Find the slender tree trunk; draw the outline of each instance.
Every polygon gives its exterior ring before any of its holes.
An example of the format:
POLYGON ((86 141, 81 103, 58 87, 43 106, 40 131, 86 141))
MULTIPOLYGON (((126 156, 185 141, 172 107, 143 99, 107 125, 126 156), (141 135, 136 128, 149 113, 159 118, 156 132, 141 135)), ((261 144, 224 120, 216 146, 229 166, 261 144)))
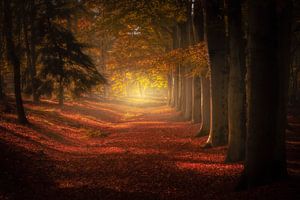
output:
POLYGON ((186 99, 185 103, 184 118, 187 120, 192 120, 192 110, 194 109, 192 105, 192 97, 193 99, 192 92, 193 82, 193 78, 191 74, 191 70, 192 70, 190 66, 188 66, 187 68, 186 66, 186 71, 187 77, 185 79, 185 95, 186 99))
POLYGON ((59 84, 59 95, 58 93, 59 105, 62 106, 63 106, 64 102, 64 92, 63 79, 63 75, 60 75, 59 84))
POLYGON ((179 93, 179 77, 178 77, 179 75, 178 70, 179 72, 178 66, 175 66, 175 69, 176 73, 175 71, 174 84, 174 95, 173 93, 174 97, 174 108, 178 108, 179 103, 178 103, 179 101, 179 97, 178 99, 179 93))
MULTIPOLYGON (((179 110, 180 112, 182 103, 181 99, 182 101, 181 95, 182 97, 182 91, 181 86, 182 88, 181 82, 182 78, 181 80, 182 75, 181 77, 182 71, 181 65, 182 64, 178 63, 176 65, 177 77, 176 75, 177 83, 177 100, 176 107, 175 107, 178 112, 179 110)), ((177 47, 180 48, 181 44, 181 33, 179 25, 177 23, 176 27, 177 43, 177 47)))
MULTIPOLYGON (((193 39, 191 43, 196 44, 201 41, 204 41, 204 29, 203 8, 201 2, 202 1, 195 1, 194 4, 194 14, 192 17, 192 25, 191 23, 192 29, 192 33, 193 39)), ((201 77, 197 75, 194 75, 193 78, 193 103, 192 121, 194 123, 199 123, 202 121, 201 100, 201 92, 202 94, 201 85, 201 77)))
POLYGON ((183 105, 182 100, 182 69, 181 64, 178 64, 178 104, 176 108, 177 111, 181 111, 182 109, 182 103, 183 105))
POLYGON ((177 108, 178 104, 178 69, 177 65, 175 65, 173 71, 174 71, 173 76, 173 88, 174 86, 173 93, 173 102, 172 107, 177 108))
POLYGON ((192 114, 192 122, 195 123, 200 123, 202 119, 201 114, 201 80, 200 76, 195 76, 197 75, 193 76, 193 95, 193 109, 194 107, 192 114))
POLYGON ((167 77, 168 81, 168 102, 167 102, 169 106, 171 105, 172 95, 172 79, 171 72, 169 72, 167 77))
POLYGON ((249 15, 249 63, 247 67, 247 99, 248 107, 247 130, 245 172, 242 180, 246 187, 250 187, 271 182, 275 180, 282 179, 287 176, 286 164, 285 147, 286 109, 287 98, 290 55, 291 19, 291 0, 281 0, 277 1, 267 0, 263 1, 259 0, 248 1, 249 15))
MULTIPOLYGON (((193 92, 193 84, 194 84, 193 80, 193 76, 195 75, 192 74, 193 66, 192 68, 191 64, 187 64, 186 69, 187 74, 186 75, 186 104, 185 108, 184 116, 186 120, 192 120, 192 114, 194 109, 193 102, 193 97, 194 99, 193 92)), ((183 48, 188 48, 192 45, 194 44, 193 35, 193 27, 192 8, 192 1, 189 1, 187 11, 188 20, 185 26, 186 32, 184 32, 184 37, 186 38, 184 44, 183 48)))
POLYGON ((201 79, 201 93, 202 91, 201 98, 201 113, 202 118, 201 127, 199 133, 196 135, 199 136, 199 137, 208 135, 210 130, 210 103, 211 105, 210 96, 210 81, 208 77, 202 76, 201 79))
POLYGON ((15 48, 14 39, 13 41, 12 25, 11 8, 10 1, 8 0, 4 0, 4 22, 6 41, 8 58, 13 66, 14 76, 14 88, 16 104, 18 117, 18 121, 22 124, 27 124, 28 122, 24 109, 23 104, 21 92, 20 73, 20 60, 16 53, 15 48))
POLYGON ((40 101, 40 97, 37 90, 38 90, 38 84, 36 68, 36 59, 37 61, 36 54, 36 32, 34 22, 36 13, 35 6, 35 1, 33 1, 33 4, 34 8, 32 8, 32 14, 30 22, 31 34, 30 42, 31 56, 31 75, 33 100, 36 104, 37 103, 40 101))
POLYGON ((208 46, 210 62, 211 82, 211 89, 210 93, 211 97, 211 111, 210 130, 209 137, 207 141, 207 147, 212 146, 218 146, 227 144, 228 131, 227 104, 228 78, 228 67, 226 61, 227 51, 225 25, 224 16, 222 13, 223 5, 224 5, 222 0, 217 0, 213 1, 207 0, 205 2, 205 9, 206 13, 205 18, 206 35, 208 46))
POLYGON ((181 72, 180 76, 181 74, 181 108, 180 110, 184 116, 185 113, 186 107, 186 96, 187 98, 186 93, 186 77, 187 71, 186 66, 181 65, 180 67, 181 69, 182 74, 181 72))
MULTIPOLYGON (((181 110, 184 117, 185 115, 187 103, 187 93, 186 91, 188 90, 187 85, 187 77, 188 71, 187 66, 182 63, 181 62, 180 68, 181 92, 181 107, 180 112, 181 110)), ((180 48, 182 48, 184 49, 188 47, 187 28, 187 23, 183 23, 179 25, 180 31, 180 48)))
POLYGON ((37 86, 36 71, 36 37, 37 37, 34 23, 36 14, 35 2, 34 0, 29 2, 30 6, 30 14, 29 18, 24 18, 24 36, 26 48, 27 62, 28 67, 30 76, 30 84, 32 96, 34 102, 37 103, 39 102, 39 96, 37 92, 38 84, 37 86), (28 34, 30 31, 30 40, 28 34), (30 30, 27 29, 30 27, 30 30))
POLYGON ((175 79, 174 81, 175 74, 175 70, 173 66, 171 68, 171 95, 170 99, 171 97, 170 106, 173 107, 174 107, 175 103, 174 92, 175 94, 175 79))
POLYGON ((226 161, 229 162, 234 162, 244 160, 245 154, 246 126, 246 99, 245 76, 246 71, 245 60, 245 52, 244 37, 242 25, 241 0, 227 0, 228 12, 229 39, 230 47, 230 69, 229 78, 228 101, 228 111, 229 119, 228 117, 229 133, 229 143, 226 161))
MULTIPOLYGON (((178 103, 178 69, 177 64, 176 64, 172 66, 172 97, 171 106, 176 108, 178 103)), ((172 49, 175 50, 179 47, 178 40, 178 30, 177 24, 173 29, 172 39, 173 41, 173 45, 172 49)))

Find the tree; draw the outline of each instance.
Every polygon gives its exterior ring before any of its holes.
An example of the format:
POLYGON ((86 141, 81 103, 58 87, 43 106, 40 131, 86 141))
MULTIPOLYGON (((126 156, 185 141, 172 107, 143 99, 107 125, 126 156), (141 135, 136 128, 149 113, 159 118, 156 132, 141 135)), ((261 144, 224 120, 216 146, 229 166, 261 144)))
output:
POLYGON ((227 0, 228 14, 228 27, 229 35, 230 57, 230 70, 229 77, 228 100, 228 112, 229 142, 227 156, 226 161, 231 162, 240 161, 244 159, 245 155, 246 124, 246 98, 245 77, 246 73, 245 52, 245 45, 243 29, 242 4, 242 0, 227 0))
POLYGON ((36 28, 38 22, 37 17, 38 12, 37 3, 35 0, 31 0, 33 1, 29 1, 25 2, 24 6, 24 10, 25 16, 23 19, 23 27, 26 56, 27 64, 27 69, 29 73, 29 80, 26 80, 29 82, 28 86, 27 91, 30 91, 31 94, 34 102, 36 103, 39 101, 39 97, 38 92, 39 82, 37 78, 37 71, 36 67, 37 61, 37 57, 36 46, 37 48, 38 39, 40 39, 40 35, 37 30, 37 26, 36 28))
POLYGON ((202 91, 201 98, 201 109, 202 115, 201 113, 202 118, 200 130, 197 134, 197 136, 205 136, 209 134, 210 126, 210 109, 211 111, 210 104, 210 80, 208 76, 207 75, 203 75, 201 78, 201 93, 202 91))
POLYGON ((247 100, 248 104, 247 127, 246 154, 244 176, 242 180, 245 187, 250 187, 271 182, 275 180, 284 179, 287 175, 285 149, 286 106, 287 102, 288 81, 290 58, 291 15, 292 2, 288 0, 283 0, 277 1, 267 0, 263 2, 259 0, 248 1, 248 14, 249 44, 248 48, 249 52, 249 63, 247 66, 247 100))
POLYGON ((227 45, 226 35, 224 14, 223 5, 224 5, 222 0, 204 0, 205 15, 205 19, 206 35, 208 47, 210 62, 210 67, 211 85, 210 83, 211 107, 210 105, 211 110, 210 131, 206 146, 216 146, 223 145, 227 144, 228 130, 227 105, 228 76, 228 68, 226 60, 227 52, 227 45))
POLYGON ((41 36, 43 40, 40 45, 41 58, 42 66, 39 72, 39 78, 42 82, 38 90, 39 95, 56 91, 60 106, 63 105, 66 91, 74 97, 79 97, 82 93, 86 93, 91 90, 91 87, 101 83, 105 83, 106 81, 103 77, 97 70, 91 58, 84 51, 88 46, 82 43, 78 42, 71 30, 71 21, 69 18, 71 14, 76 10, 73 6, 72 2, 65 2, 61 1, 57 2, 51 1, 52 2, 45 1, 43 6, 44 10, 40 24, 44 31, 41 36))
MULTIPOLYGON (((11 12, 12 14, 11 3, 9 0, 4 0, 3 6, 4 14, 4 27, 6 43, 6 50, 9 60, 13 67, 14 77, 14 88, 16 104, 18 117, 18 121, 22 124, 27 124, 28 122, 24 109, 23 104, 21 92, 21 88, 20 79, 21 79, 20 70, 21 65, 20 63, 20 59, 16 52, 16 47, 14 41, 12 21, 12 18, 11 12)), ((15 24, 19 26, 20 26, 19 22, 18 20, 15 24)))

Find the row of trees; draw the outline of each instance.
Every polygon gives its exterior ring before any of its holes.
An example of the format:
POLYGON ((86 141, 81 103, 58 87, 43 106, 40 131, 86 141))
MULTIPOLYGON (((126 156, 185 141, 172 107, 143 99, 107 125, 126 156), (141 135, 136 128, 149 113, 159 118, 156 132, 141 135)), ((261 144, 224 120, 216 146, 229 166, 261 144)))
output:
POLYGON ((63 105, 65 94, 68 93, 76 97, 90 90, 94 86, 100 83, 105 83, 105 79, 98 71, 93 61, 84 51, 88 46, 80 42, 75 38, 74 31, 71 26, 71 21, 77 14, 84 11, 83 7, 76 1, 52 1, 42 0, 16 1, 4 0, 0 2, 0 25, 1 42, 0 61, 0 78, 1 82, 0 91, 2 101, 4 97, 5 86, 3 81, 4 71, 11 71, 9 66, 12 66, 13 70, 14 90, 17 108, 18 118, 21 123, 27 123, 26 115, 24 111, 21 92, 23 92, 32 96, 34 102, 38 102, 42 95, 50 96, 56 94, 60 105, 63 105))
POLYGON ((246 187, 286 177, 285 139, 286 115, 286 108, 288 93, 289 72, 291 61, 290 55, 293 19, 292 5, 297 6, 297 2, 268 0, 263 2, 258 0, 249 1, 235 0, 205 0, 129 1, 123 1, 91 1, 98 10, 102 10, 102 15, 98 17, 99 21, 93 25, 96 31, 105 30, 102 38, 106 38, 105 53, 100 54, 105 57, 106 70, 111 70, 122 77, 122 73, 134 70, 145 73, 150 68, 165 73, 168 85, 169 95, 168 103, 181 112, 185 119, 201 124, 200 136, 209 135, 205 147, 228 145, 228 149, 226 161, 231 162, 245 161, 245 168, 243 179, 246 187))
POLYGON ((178 63, 171 72, 172 79, 170 104, 182 112, 185 118, 189 120, 201 121, 202 125, 199 135, 209 135, 205 147, 228 145, 228 149, 226 161, 231 162, 245 161, 245 168, 241 185, 247 187, 280 179, 287 177, 285 150, 286 109, 288 97, 289 70, 291 62, 290 54, 291 50, 292 22, 292 1, 288 0, 280 1, 267 0, 263 2, 259 0, 244 1, 240 0, 204 0, 202 1, 180 1, 186 6, 187 20, 177 24, 174 29, 174 48, 186 48, 196 42, 205 41, 207 45, 209 60, 209 68, 208 73, 197 75, 190 75, 191 67, 188 63, 184 64, 178 63))

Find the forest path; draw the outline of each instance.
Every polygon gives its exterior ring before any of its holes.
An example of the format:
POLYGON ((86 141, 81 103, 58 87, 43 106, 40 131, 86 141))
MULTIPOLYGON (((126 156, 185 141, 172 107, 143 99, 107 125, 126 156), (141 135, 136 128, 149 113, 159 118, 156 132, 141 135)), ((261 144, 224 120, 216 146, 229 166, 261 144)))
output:
MULTIPOLYGON (((181 119, 180 114, 167 106, 162 102, 155 100, 144 101, 139 99, 104 101, 97 99, 84 99, 75 102, 66 102, 64 108, 60 108, 54 101, 43 101, 39 106, 26 101, 26 107, 31 125, 27 127, 14 124, 16 116, 7 114, 2 120, 0 130, 6 134, 1 134, 0 139, 32 152, 25 155, 33 161, 29 164, 36 176, 28 172, 29 176, 36 181, 29 181, 34 191, 26 190, 22 197, 29 195, 28 199, 32 199, 32 192, 36 195, 36 199, 69 199, 75 200, 92 199, 142 199, 235 199, 256 198, 258 193, 261 199, 274 199, 274 196, 281 197, 287 193, 282 193, 282 185, 258 189, 252 194, 245 192, 234 192, 234 188, 242 170, 242 164, 223 164, 226 148, 200 149, 207 137, 199 138, 194 137, 199 128, 198 124, 194 125, 181 119), (38 178, 50 180, 51 188, 46 180, 42 185, 38 178), (271 192, 273 198, 268 198, 271 192)), ((284 190, 288 186, 284 183, 284 190)))

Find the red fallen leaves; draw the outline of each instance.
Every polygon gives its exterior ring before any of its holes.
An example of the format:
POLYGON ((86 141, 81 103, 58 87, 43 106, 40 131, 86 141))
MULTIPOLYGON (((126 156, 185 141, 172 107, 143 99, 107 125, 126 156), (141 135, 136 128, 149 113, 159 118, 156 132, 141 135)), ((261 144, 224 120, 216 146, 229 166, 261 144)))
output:
MULTIPOLYGON (((283 196, 287 199, 292 196, 289 192, 287 183, 255 189, 249 192, 233 192, 243 168, 241 164, 224 164, 226 147, 221 147, 210 149, 201 149, 200 146, 206 141, 206 137, 200 138, 193 138, 199 128, 198 124, 194 125, 180 120, 179 113, 165 106, 131 107, 125 104, 87 100, 83 100, 79 102, 69 102, 62 109, 53 102, 44 100, 39 106, 27 102, 26 107, 32 124, 28 127, 16 125, 14 115, 3 114, 1 118, 0 131, 0 140, 16 146, 25 152, 35 152, 31 157, 40 157, 53 167, 45 167, 43 172, 46 178, 52 181, 55 187, 45 195, 37 189, 36 193, 37 199, 151 199, 278 199, 283 196), (91 132, 100 133, 99 137, 93 133, 91 138, 91 132)), ((44 167, 43 162, 37 164, 44 167)))

